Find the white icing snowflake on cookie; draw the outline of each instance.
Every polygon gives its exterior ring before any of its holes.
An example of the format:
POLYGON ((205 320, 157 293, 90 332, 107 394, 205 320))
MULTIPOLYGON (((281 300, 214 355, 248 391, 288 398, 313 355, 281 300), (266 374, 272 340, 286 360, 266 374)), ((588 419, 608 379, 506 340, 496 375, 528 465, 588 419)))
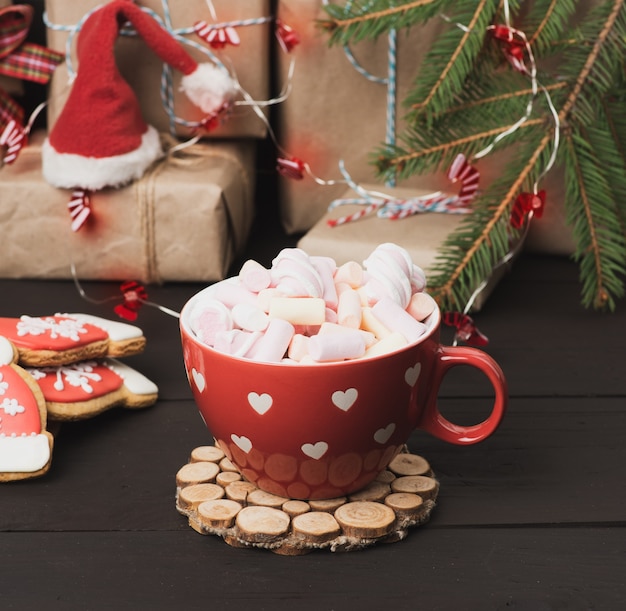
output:
POLYGON ((18 336, 32 335, 36 336, 49 333, 51 338, 55 339, 59 337, 68 338, 75 342, 80 340, 79 334, 83 334, 87 332, 82 323, 73 319, 56 319, 52 317, 31 317, 23 314, 17 324, 17 332, 18 336))
POLYGON ((66 384, 73 387, 80 387, 84 392, 92 394, 93 388, 90 382, 100 382, 103 377, 99 374, 94 372, 93 370, 97 363, 90 361, 60 367, 26 368, 36 381, 42 379, 49 375, 56 376, 57 379, 54 385, 55 389, 59 391, 64 390, 66 384))
POLYGON ((5 398, 0 404, 0 410, 3 410, 7 415, 14 416, 25 411, 25 408, 18 403, 17 399, 5 398))
POLYGON ((4 374, 0 373, 0 395, 4 395, 8 388, 8 382, 3 381, 3 375, 4 374))

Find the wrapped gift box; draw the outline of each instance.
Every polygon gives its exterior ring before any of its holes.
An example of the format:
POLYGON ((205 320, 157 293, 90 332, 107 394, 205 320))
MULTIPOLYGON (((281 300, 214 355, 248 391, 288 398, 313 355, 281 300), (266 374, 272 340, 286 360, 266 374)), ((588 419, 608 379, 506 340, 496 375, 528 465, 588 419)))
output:
MULTIPOLYGON (((346 204, 337 207, 328 212, 314 225, 312 229, 300 238, 297 245, 311 255, 330 256, 340 265, 349 261, 363 262, 380 243, 392 242, 406 249, 412 257, 413 262, 425 271, 427 280, 436 258, 444 242, 452 232, 456 230, 463 219, 463 215, 431 212, 422 213, 397 220, 380 218, 374 213, 354 221, 334 226, 329 226, 328 221, 361 211, 363 206, 357 204, 346 204)), ((483 306, 487 298, 506 271, 507 267, 503 266, 493 272, 488 284, 473 303, 472 311, 477 311, 483 306)), ((430 190, 415 188, 406 188, 384 189, 386 193, 398 199, 408 199, 429 194, 430 190)), ((351 189, 341 194, 341 198, 353 198, 357 196, 351 189)), ((364 185, 364 188, 372 190, 379 189, 379 185, 364 185)))
POLYGON ((230 143, 206 142, 173 160, 157 162, 140 180, 124 188, 99 191, 92 195, 92 216, 78 232, 71 232, 68 207, 71 191, 51 187, 42 177, 40 143, 44 134, 37 134, 32 144, 23 149, 15 163, 0 170, 0 233, 3 237, 0 276, 7 278, 70 278, 72 262, 80 279, 138 280, 145 282, 176 281, 212 281, 224 278, 233 259, 239 254, 247 239, 253 218, 255 141, 238 141, 230 143))
MULTIPOLYGON (((163 63, 139 36, 119 36, 115 50, 117 64, 124 78, 131 84, 139 99, 145 120, 159 131, 171 133, 169 117, 162 103, 160 92, 163 63)), ((241 41, 239 46, 229 45, 221 50, 210 50, 236 77, 242 88, 256 101, 267 100, 269 93, 269 51, 272 22, 236 27, 241 41)), ((45 0, 47 21, 50 25, 47 30, 47 45, 54 50, 65 52, 70 28, 77 26, 86 14, 102 4, 102 0, 83 0, 72 2, 61 0, 45 0)), ((249 106, 238 106, 224 123, 205 135, 213 138, 238 137, 265 137, 267 130, 266 124, 249 106)), ((270 0, 248 0, 244 3, 225 0, 212 0, 219 23, 266 18, 270 15, 270 0)), ((172 29, 191 28, 198 21, 213 22, 205 0, 168 0, 172 29)), ((51 129, 62 109, 71 87, 67 65, 63 64, 57 68, 51 84, 48 111, 48 125, 51 129)), ((196 122, 204 118, 202 112, 190 103, 179 90, 181 74, 172 70, 175 115, 187 121, 196 122)), ((163 17, 162 0, 141 0, 138 4, 163 17)), ((184 44, 186 51, 199 62, 211 61, 206 55, 192 46, 184 44)), ((204 47, 209 48, 195 33, 185 34, 185 39, 204 47)), ((190 128, 178 124, 176 134, 187 137, 190 133, 190 128)), ((77 70, 75 50, 76 38, 74 33, 72 45, 72 69, 77 70)))
MULTIPOLYGON (((372 153, 385 141, 387 90, 385 85, 368 80, 354 69, 340 45, 328 47, 328 35, 317 26, 316 21, 329 17, 322 7, 322 0, 279 0, 277 16, 300 34, 301 42, 292 52, 296 60, 291 94, 287 100, 277 108, 277 119, 282 147, 292 155, 307 162, 316 176, 325 180, 340 180, 335 186, 321 185, 307 175, 300 181, 279 177, 281 220, 287 233, 299 234, 315 226, 314 237, 325 223, 315 224, 324 216, 331 201, 340 196, 346 187, 337 166, 342 159, 350 176, 358 183, 377 183, 379 191, 383 186, 370 162, 372 153)), ((404 127, 402 103, 413 83, 424 57, 442 30, 450 27, 442 20, 434 19, 424 26, 418 25, 398 33, 396 133, 400 135, 404 127)), ((548 195, 544 217, 533 222, 528 242, 535 251, 568 254, 574 249, 571 231, 564 223, 564 189, 562 174, 551 172, 543 186, 548 195)), ((375 76, 386 77, 388 48, 386 36, 381 36, 375 41, 365 40, 351 47, 352 53, 361 66, 375 76)), ((488 156, 477 163, 483 186, 501 173, 505 157, 499 153, 498 158, 488 156)), ((448 188, 443 172, 441 176, 416 176, 398 183, 399 187, 413 187, 437 190, 448 188)), ((290 58, 278 53, 280 78, 286 78, 290 58)), ((394 234, 404 229, 390 229, 394 234)))

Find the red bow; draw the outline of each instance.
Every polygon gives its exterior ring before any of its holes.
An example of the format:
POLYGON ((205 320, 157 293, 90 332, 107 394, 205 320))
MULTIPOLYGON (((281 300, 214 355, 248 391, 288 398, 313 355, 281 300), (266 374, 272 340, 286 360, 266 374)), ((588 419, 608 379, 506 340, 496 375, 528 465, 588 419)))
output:
POLYGON ((292 28, 278 19, 276 21, 276 29, 275 31, 277 39, 284 52, 289 53, 300 43, 300 35, 292 28))
POLYGON ((524 57, 526 50, 526 42, 518 37, 516 37, 517 31, 505 25, 500 24, 493 27, 492 31, 493 37, 503 43, 503 51, 508 60, 514 68, 520 72, 525 72, 526 68, 524 61, 524 57))
POLYGON ((476 346, 484 346, 488 344, 488 338, 478 330, 473 320, 469 315, 458 312, 448 312, 443 314, 443 320, 444 324, 456 328, 455 338, 468 344, 476 346))
POLYGON ((295 157, 289 158, 277 158, 277 170, 282 176, 296 180, 301 180, 304 178, 306 170, 306 166, 303 161, 295 157))
POLYGON ((130 321, 135 321, 138 316, 137 312, 148 298, 147 291, 142 285, 135 281, 124 282, 120 287, 123 294, 124 302, 115 306, 114 311, 120 317, 130 321))
POLYGON ((210 24, 205 21, 198 21, 194 26, 194 30, 199 37, 210 45, 213 49, 221 49, 228 45, 238 46, 240 43, 240 39, 236 29, 232 26, 225 26, 221 27, 210 24))
POLYGON ((520 229, 524 224, 525 220, 530 212, 539 219, 542 216, 545 203, 546 194, 545 190, 541 190, 537 194, 525 192, 519 194, 513 206, 510 218, 510 225, 516 229, 520 229))
POLYGON ((203 129, 207 132, 210 132, 218 128, 226 119, 232 107, 232 103, 230 101, 226 101, 215 111, 200 121, 198 125, 198 129, 203 129))

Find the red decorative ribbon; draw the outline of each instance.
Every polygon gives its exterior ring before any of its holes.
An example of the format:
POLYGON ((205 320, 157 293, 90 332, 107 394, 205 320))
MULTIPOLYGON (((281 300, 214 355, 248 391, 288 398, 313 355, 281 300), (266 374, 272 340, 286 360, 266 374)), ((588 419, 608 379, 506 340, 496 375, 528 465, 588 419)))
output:
POLYGON ((524 192, 518 195, 512 209, 510 220, 510 225, 516 229, 521 229, 528 215, 532 212, 534 217, 541 218, 545 204, 546 193, 545 190, 540 190, 537 194, 533 193, 524 192))
POLYGON ((443 322, 447 325, 456 328, 455 338, 468 344, 476 346, 484 346, 488 344, 488 338, 478 330, 473 320, 469 315, 458 312, 448 312, 443 314, 443 322))
POLYGON ((223 49, 226 45, 238 46, 240 43, 240 38, 236 30, 233 26, 217 26, 210 24, 205 21, 197 21, 194 26, 194 30, 199 37, 210 45, 213 49, 223 49))
POLYGON ((225 121, 232 109, 232 101, 225 101, 217 110, 203 118, 198 124, 197 129, 201 129, 210 132, 218 128, 225 121))
POLYGON ((276 27, 275 31, 277 39, 284 52, 289 53, 300 43, 300 35, 292 28, 279 19, 276 19, 276 27))
POLYGON ((524 58, 527 48, 527 42, 520 37, 520 33, 515 29, 505 25, 501 24, 494 26, 492 30, 492 36, 502 43, 503 51, 506 58, 516 70, 523 73, 527 70, 524 62, 524 58))
POLYGON ((136 281, 129 281, 123 283, 120 287, 124 301, 120 304, 114 307, 114 312, 120 317, 130 321, 135 321, 138 316, 138 310, 142 307, 148 296, 146 289, 136 281))
MULTIPOLYGON (((0 74, 10 77, 42 84, 47 84, 56 67, 63 59, 63 54, 39 45, 25 41, 33 18, 34 10, 30 5, 13 5, 0 9, 0 74)), ((5 139, 1 144, 9 147, 4 160, 6 164, 14 161, 21 147, 25 143, 24 116, 23 109, 4 91, 0 89, 0 128, 5 132, 9 128, 9 133, 2 133, 5 139), (19 128, 24 132, 24 138, 19 138, 20 144, 16 140, 19 128)))
POLYGON ((278 157, 276 170, 284 177, 296 180, 301 180, 304 178, 306 171, 306 166, 304 162, 296 157, 286 158, 282 158, 278 157))

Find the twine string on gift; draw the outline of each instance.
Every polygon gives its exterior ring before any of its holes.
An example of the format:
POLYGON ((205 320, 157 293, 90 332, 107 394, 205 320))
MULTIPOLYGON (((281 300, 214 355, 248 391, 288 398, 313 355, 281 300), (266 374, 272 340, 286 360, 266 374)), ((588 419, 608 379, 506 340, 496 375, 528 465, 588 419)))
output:
MULTIPOLYGON (((237 175, 242 185, 242 191, 247 194, 251 193, 248 173, 238 158, 226 152, 208 147, 198 145, 176 150, 176 139, 168 134, 161 134, 162 143, 166 152, 164 158, 155 163, 139 180, 135 181, 134 186, 143 243, 144 270, 143 279, 147 284, 156 284, 161 282, 158 263, 158 251, 156 239, 156 186, 158 177, 168 166, 189 167, 200 166, 209 159, 220 159, 238 166, 237 175)), ((71 276, 77 289, 82 298, 91 303, 100 305, 120 301, 120 296, 113 296, 102 299, 96 299, 89 296, 80 283, 75 263, 72 261, 70 265, 71 276)), ((178 318, 180 314, 172 309, 141 297, 143 292, 132 291, 134 298, 144 304, 158 309, 168 315, 178 318)), ((233 224, 228 198, 223 198, 231 232, 233 250, 238 251, 242 244, 233 224)), ((122 304, 114 310, 119 314, 129 309, 122 304)), ((139 285, 134 280, 121 285, 139 285)), ((252 209, 247 204, 245 210, 252 209)), ((243 223, 250 223, 250 218, 243 223)))
MULTIPOLYGON (((226 152, 197 144, 186 143, 183 148, 174 137, 168 134, 161 134, 161 140, 165 153, 165 157, 152 165, 133 185, 138 208, 143 246, 144 278, 148 283, 162 283, 158 262, 158 246, 156 238, 156 202, 157 198, 156 189, 158 176, 169 166, 184 167, 192 168, 201 165, 210 159, 220 159, 238 166, 237 174, 242 187, 242 191, 248 198, 251 191, 249 177, 245 167, 237 157, 226 152)), ((229 198, 223 198, 226 209, 227 221, 230 225, 233 251, 238 252, 242 246, 242 237, 235 231, 236 225, 232 220, 233 216, 229 208, 229 198)), ((248 210, 251 206, 245 205, 243 209, 248 210)), ((247 223, 252 219, 248 219, 243 222, 247 223)))

